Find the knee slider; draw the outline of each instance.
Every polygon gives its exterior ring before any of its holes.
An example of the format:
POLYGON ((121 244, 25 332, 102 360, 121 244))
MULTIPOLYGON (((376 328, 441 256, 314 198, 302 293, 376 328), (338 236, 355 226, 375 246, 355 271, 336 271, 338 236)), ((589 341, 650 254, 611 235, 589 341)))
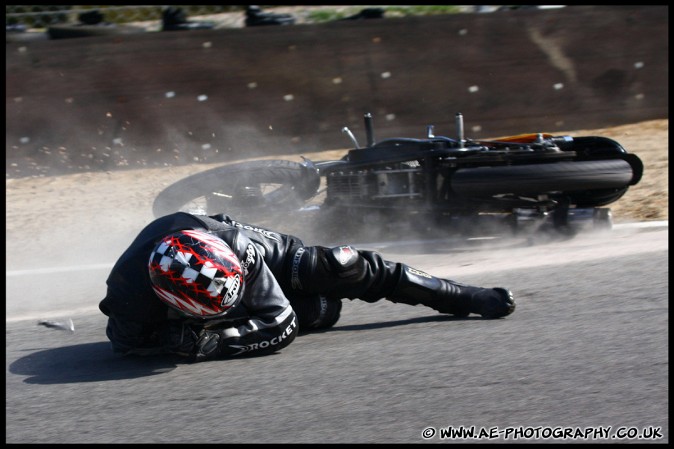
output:
POLYGON ((366 295, 371 283, 370 278, 372 274, 367 261, 360 252, 349 246, 341 246, 333 248, 318 246, 300 248, 293 257, 291 287, 293 291, 305 294, 320 294, 330 299, 357 298, 366 295))
POLYGON ((331 266, 340 278, 344 278, 354 276, 362 272, 363 261, 360 256, 357 250, 350 246, 340 246, 329 249, 326 253, 326 258, 331 266))
POLYGON ((354 281, 363 277, 365 270, 365 262, 356 250, 350 246, 341 246, 333 248, 314 246, 312 247, 300 247, 293 256, 291 275, 291 285, 293 289, 308 292, 322 292, 332 281, 345 280, 354 281))

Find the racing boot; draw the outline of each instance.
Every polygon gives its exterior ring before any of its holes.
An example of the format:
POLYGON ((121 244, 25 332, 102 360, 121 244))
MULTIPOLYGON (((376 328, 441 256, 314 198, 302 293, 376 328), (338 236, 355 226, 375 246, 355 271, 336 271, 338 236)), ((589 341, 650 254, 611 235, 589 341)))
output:
POLYGON ((511 314, 515 309, 515 304, 512 293, 504 288, 483 288, 471 286, 435 277, 401 263, 402 267, 400 278, 392 293, 388 295, 387 299, 393 302, 414 305, 421 304, 443 313, 464 317, 472 313, 480 315, 485 318, 499 318, 511 314))

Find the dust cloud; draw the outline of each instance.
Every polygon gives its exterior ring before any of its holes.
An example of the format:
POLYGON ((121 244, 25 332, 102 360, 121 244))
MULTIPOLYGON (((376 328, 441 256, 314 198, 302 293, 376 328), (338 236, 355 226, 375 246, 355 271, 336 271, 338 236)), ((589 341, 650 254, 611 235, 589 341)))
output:
MULTIPOLYGON (((159 192, 176 181, 223 164, 219 162, 91 171, 53 176, 39 175, 6 178, 6 226, 7 316, 24 316, 47 310, 68 311, 84 309, 95 310, 106 289, 105 281, 112 265, 142 228, 155 218, 152 213, 152 204, 159 192)), ((513 234, 508 226, 502 227, 495 222, 483 223, 492 236, 479 234, 477 225, 458 230, 459 238, 451 238, 457 231, 458 223, 448 223, 436 228, 404 211, 383 223, 373 216, 323 215, 309 208, 262 224, 279 231, 296 235, 309 244, 333 245, 345 243, 370 245, 377 242, 390 242, 376 246, 402 254, 414 261, 415 254, 450 252, 459 261, 458 255, 471 253, 478 248, 509 247, 550 242, 559 242, 569 236, 536 234, 538 240, 529 241, 525 235, 513 234)), ((642 158, 646 166, 644 180, 611 206, 615 222, 647 220, 666 220, 668 216, 668 161, 666 147, 660 145, 668 140, 668 121, 664 120, 602 130, 588 131, 575 135, 603 135, 615 138, 642 158)), ((237 124, 241 146, 252 146, 260 131, 259 121, 252 124, 237 124)), ((305 154, 313 160, 336 159, 344 150, 305 154)), ((267 154, 265 158, 301 160, 299 156, 271 156, 267 154)), ((183 136, 182 130, 167 127, 165 132, 183 136)), ((228 162, 256 158, 251 154, 228 162)), ((176 145, 188 145, 189 141, 176 141, 176 145)), ((55 317, 41 315, 45 320, 55 317)))

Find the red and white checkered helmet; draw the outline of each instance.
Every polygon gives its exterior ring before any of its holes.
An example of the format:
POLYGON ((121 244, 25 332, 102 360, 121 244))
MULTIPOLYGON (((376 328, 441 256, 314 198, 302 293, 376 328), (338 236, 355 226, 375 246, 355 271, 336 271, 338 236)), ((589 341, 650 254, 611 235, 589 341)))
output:
POLYGON ((221 239, 207 232, 198 230, 183 230, 162 238, 151 253, 148 266, 153 289, 160 299, 169 306, 189 316, 205 319, 224 316, 242 300, 244 288, 244 277, 240 261, 229 246, 221 239))

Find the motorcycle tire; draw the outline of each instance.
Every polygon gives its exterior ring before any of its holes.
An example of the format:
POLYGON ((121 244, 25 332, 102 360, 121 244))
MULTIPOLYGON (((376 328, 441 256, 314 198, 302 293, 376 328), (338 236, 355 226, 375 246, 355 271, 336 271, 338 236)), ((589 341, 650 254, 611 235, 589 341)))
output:
POLYGON ((158 194, 153 203, 153 214, 158 217, 179 211, 209 215, 225 213, 243 221, 256 222, 273 217, 275 213, 292 211, 302 206, 303 202, 315 194, 320 180, 318 173, 296 162, 281 160, 260 160, 233 164, 218 167, 186 177, 168 186, 158 194))
POLYGON ((451 187, 455 194, 467 197, 485 197, 501 194, 542 194, 552 192, 577 192, 582 196, 583 192, 593 191, 611 197, 619 191, 625 190, 632 182, 635 175, 632 167, 628 162, 621 159, 611 160, 581 161, 505 166, 483 167, 456 170, 451 179, 451 187))

